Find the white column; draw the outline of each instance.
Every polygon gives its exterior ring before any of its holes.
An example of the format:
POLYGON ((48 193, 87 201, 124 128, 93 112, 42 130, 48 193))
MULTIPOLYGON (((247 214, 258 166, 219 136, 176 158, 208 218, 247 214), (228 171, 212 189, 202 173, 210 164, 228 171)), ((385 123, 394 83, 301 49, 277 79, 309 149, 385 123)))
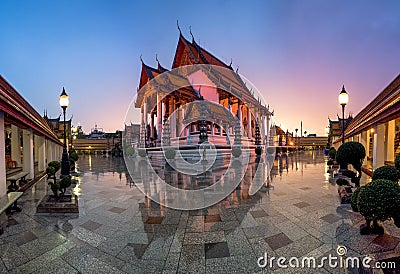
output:
MULTIPOLYGON (((367 144, 367 131, 364 131, 359 134, 359 142, 363 145, 366 150, 366 156, 368 155, 367 144)), ((366 158, 365 158, 363 163, 365 164, 366 162, 366 158)))
POLYGON ((5 153, 5 136, 4 117, 4 113, 1 109, 0 112, 0 197, 4 196, 6 193, 6 172, 5 153))
POLYGON ((150 124, 151 122, 150 129, 150 137, 154 138, 154 114, 151 114, 151 119, 150 124))
POLYGON ((52 161, 59 161, 62 159, 58 157, 58 153, 57 148, 58 146, 54 143, 52 141, 51 145, 52 149, 51 150, 52 154, 51 159, 52 157, 52 161))
POLYGON ((51 144, 50 146, 51 142, 47 139, 45 140, 46 144, 45 146, 46 148, 46 163, 48 163, 52 161, 51 156, 51 144))
POLYGON ((146 98, 143 104, 143 118, 144 118, 143 120, 145 124, 146 128, 147 127, 148 121, 148 113, 147 100, 146 98))
POLYGON ((379 167, 384 165, 384 139, 385 133, 384 124, 380 124, 374 127, 373 152, 373 170, 374 170, 379 167))
POLYGON ((34 168, 33 147, 33 136, 32 129, 27 129, 29 130, 23 130, 23 170, 24 172, 28 172, 29 174, 26 178, 33 179, 34 177, 34 168))
POLYGON ((37 151, 38 155, 37 154, 38 160, 38 170, 41 171, 45 171, 46 169, 46 146, 45 137, 41 136, 35 136, 36 138, 35 143, 35 147, 37 147, 37 151))
POLYGON ((39 153, 38 152, 38 148, 39 148, 37 144, 39 141, 39 136, 38 136, 34 134, 33 135, 33 149, 34 153, 33 151, 34 158, 33 161, 35 165, 36 161, 38 164, 38 157, 39 153))
POLYGON ((176 118, 177 118, 176 114, 173 114, 175 110, 175 101, 176 100, 172 99, 172 112, 170 112, 174 115, 171 115, 170 119, 171 131, 171 138, 176 137, 176 118))
POLYGON ((247 114, 248 130, 248 138, 250 138, 251 140, 252 136, 251 123, 251 115, 250 104, 247 105, 248 112, 247 110, 247 114))
POLYGON ((243 120, 242 117, 243 116, 242 113, 242 106, 239 102, 238 104, 238 118, 240 122, 240 133, 243 134, 242 131, 243 120))
POLYGON ((267 142, 267 146, 271 145, 270 144, 269 141, 270 143, 270 114, 267 114, 266 125, 266 130, 267 142))
POLYGON ((158 140, 161 140, 162 122, 162 110, 161 95, 157 94, 157 128, 158 140))
POLYGON ((18 127, 14 125, 11 125, 11 159, 17 163, 17 166, 21 166, 21 161, 20 142, 20 131, 18 127))
POLYGON ((388 122, 386 126, 386 136, 385 140, 386 144, 386 151, 385 160, 390 161, 394 161, 395 159, 394 149, 395 129, 395 120, 392 120, 388 122))
MULTIPOLYGON (((185 117, 185 109, 182 105, 181 107, 181 114, 182 120, 181 124, 183 128, 183 125, 185 117)), ((188 127, 184 127, 186 128, 182 129, 183 131, 183 136, 188 136, 188 127)))

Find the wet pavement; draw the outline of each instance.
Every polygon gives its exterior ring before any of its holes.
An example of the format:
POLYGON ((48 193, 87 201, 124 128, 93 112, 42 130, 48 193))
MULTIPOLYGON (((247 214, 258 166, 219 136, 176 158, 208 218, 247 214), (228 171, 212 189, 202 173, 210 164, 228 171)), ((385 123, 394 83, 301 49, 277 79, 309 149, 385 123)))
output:
MULTIPOLYGON (((384 223, 386 235, 359 236, 359 227, 364 221, 361 215, 352 211, 349 205, 341 205, 338 198, 337 189, 326 170, 326 160, 321 151, 308 151, 281 157, 275 161, 268 187, 264 186, 256 195, 250 196, 249 191, 256 163, 251 163, 240 186, 227 199, 207 209, 188 211, 169 209, 149 200, 135 185, 126 172, 122 159, 82 156, 78 163, 80 174, 77 185, 73 191, 79 195, 79 215, 60 216, 36 215, 36 206, 49 190, 44 179, 21 197, 22 212, 11 215, 4 234, 0 236, 0 273, 198 273, 347 273, 348 269, 332 268, 327 264, 320 268, 280 268, 276 265, 259 268, 257 260, 267 252, 269 258, 283 256, 287 258, 309 256, 319 258, 330 255, 336 256, 338 244, 347 247, 347 256, 362 256, 372 254, 378 259, 384 256, 400 253, 400 231, 389 221, 384 223)), ((185 184, 183 178, 175 180, 177 184, 185 184)), ((170 179, 178 175, 165 173, 170 179)), ((358 273, 354 268, 350 273, 358 273)))

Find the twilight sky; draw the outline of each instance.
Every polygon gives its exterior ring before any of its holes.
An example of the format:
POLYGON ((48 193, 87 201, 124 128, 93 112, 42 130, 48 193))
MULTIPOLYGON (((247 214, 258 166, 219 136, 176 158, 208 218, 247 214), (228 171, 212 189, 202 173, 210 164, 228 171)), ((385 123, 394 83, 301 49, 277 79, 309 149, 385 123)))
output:
POLYGON ((232 59, 234 67, 260 90, 265 100, 275 111, 274 122, 293 132, 303 120, 303 131, 323 135, 328 122, 327 117, 335 118, 341 111, 338 101, 338 95, 344 83, 351 99, 345 110, 356 114, 383 90, 400 72, 400 1, 294 1, 140 1, 63 0, 37 1, 25 1, 1 0, 0 7, 2 14, 0 21, 0 74, 41 113, 47 108, 49 116, 56 117, 62 112, 57 100, 64 86, 71 100, 68 116, 73 115, 73 124, 80 123, 88 134, 95 123, 107 131, 122 129, 126 111, 136 92, 140 75, 140 54, 148 65, 156 65, 155 53, 164 67, 171 67, 179 35, 176 25, 177 18, 185 37, 189 40, 189 25, 199 44, 227 63, 232 59))

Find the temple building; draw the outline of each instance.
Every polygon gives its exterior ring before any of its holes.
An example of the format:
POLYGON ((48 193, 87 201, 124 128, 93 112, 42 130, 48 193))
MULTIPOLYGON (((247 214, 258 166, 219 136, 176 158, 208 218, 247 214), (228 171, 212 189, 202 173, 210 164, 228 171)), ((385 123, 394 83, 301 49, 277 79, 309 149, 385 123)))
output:
MULTIPOLYGON (((64 138, 64 122, 61 118, 61 114, 56 118, 50 118, 47 116, 47 112, 46 110, 43 117, 46 120, 50 127, 55 133, 60 141, 61 142, 63 142, 64 138)), ((66 137, 67 142, 67 146, 70 147, 72 142, 72 137, 73 137, 71 133, 72 131, 72 116, 70 119, 65 121, 66 137)))
POLYGON ((27 173, 26 179, 33 179, 36 177, 44 175, 48 163, 55 160, 60 161, 62 152, 62 144, 59 139, 43 117, 0 75, 0 197, 4 196, 7 191, 7 182, 11 176, 21 173, 27 173))
POLYGON ((142 66, 135 107, 141 109, 140 147, 160 147, 164 141, 171 145, 194 145, 210 139, 216 145, 224 146, 231 145, 236 141, 251 147, 258 143, 263 146, 274 141, 267 137, 270 126, 270 119, 273 114, 254 94, 237 72, 233 70, 231 64, 228 65, 197 44, 193 36, 191 42, 184 37, 179 29, 180 34, 171 70, 162 66, 156 58, 158 64, 154 68, 142 62, 142 66), (236 117, 240 124, 235 124, 232 118, 224 124, 224 117, 236 117), (213 103, 207 105, 202 102, 213 103))
MULTIPOLYGON (((393 164, 396 155, 400 153, 400 75, 399 75, 363 109, 357 114, 347 126, 345 130, 345 141, 356 141, 362 143, 366 150, 366 161, 364 161, 365 167, 371 171, 386 164, 393 164)), ((333 143, 337 149, 341 144, 340 139, 333 143)))
POLYGON ((328 140, 329 146, 332 146, 332 144, 339 140, 340 141, 341 141, 342 131, 343 124, 345 130, 349 124, 352 120, 353 118, 351 114, 346 118, 343 121, 343 119, 338 117, 338 120, 332 120, 328 117, 329 124, 328 129, 329 129, 328 136, 328 140))

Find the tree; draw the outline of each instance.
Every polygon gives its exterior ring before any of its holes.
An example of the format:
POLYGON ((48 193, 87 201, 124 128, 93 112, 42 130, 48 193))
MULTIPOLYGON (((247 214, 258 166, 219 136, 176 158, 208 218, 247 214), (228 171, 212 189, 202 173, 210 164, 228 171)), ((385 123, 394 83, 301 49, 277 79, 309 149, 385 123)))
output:
POLYGON ((347 167, 350 163, 357 171, 358 175, 354 180, 357 187, 359 187, 359 182, 362 174, 361 169, 363 161, 366 155, 365 148, 360 142, 347 142, 341 145, 337 151, 336 156, 336 160, 339 164, 341 169, 347 169, 347 167))

